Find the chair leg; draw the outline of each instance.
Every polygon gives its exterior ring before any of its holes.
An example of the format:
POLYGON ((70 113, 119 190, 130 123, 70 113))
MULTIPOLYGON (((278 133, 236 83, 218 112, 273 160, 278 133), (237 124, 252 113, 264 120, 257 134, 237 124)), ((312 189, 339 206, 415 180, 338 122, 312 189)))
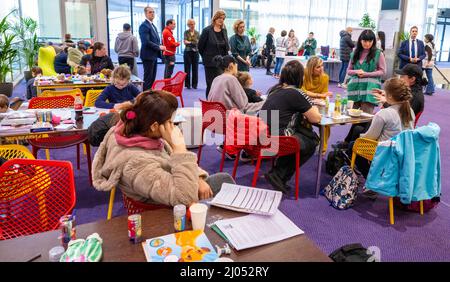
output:
POLYGON ((240 155, 241 151, 239 151, 236 156, 234 164, 233 172, 232 175, 233 179, 236 179, 236 175, 239 162, 240 158, 240 155))
POLYGON ((423 217, 424 213, 424 205, 423 201, 420 201, 420 213, 423 217))
POLYGON ((295 197, 296 201, 298 200, 299 196, 299 186, 300 168, 300 154, 298 151, 296 154, 296 176, 295 183, 296 195, 295 197))
POLYGON ((184 101, 182 95, 178 96, 180 97, 180 101, 181 101, 182 108, 184 108, 184 101))
POLYGON ((83 154, 86 155, 87 155, 86 146, 87 145, 83 144, 83 154))
POLYGON ((49 149, 47 149, 45 150, 46 154, 46 159, 49 160, 50 160, 50 153, 49 149))
POLYGON ((200 165, 200 162, 202 153, 203 145, 200 145, 197 155, 198 161, 197 159, 197 164, 200 165))
POLYGON ((252 187, 256 187, 257 182, 258 178, 258 176, 261 165, 262 160, 261 156, 259 156, 257 162, 255 170, 253 179, 252 183, 252 187))
POLYGON ((85 143, 86 150, 87 154, 88 170, 89 178, 91 186, 93 186, 92 175, 92 166, 91 153, 91 149, 89 143, 85 143))
POLYGON ((77 147, 77 170, 80 170, 80 146, 78 143, 76 147, 77 147))
POLYGON ((222 152, 222 155, 220 167, 220 172, 224 172, 223 171, 225 160, 225 144, 222 152))
POLYGON ((116 190, 116 186, 115 188, 114 186, 110 193, 110 197, 108 209, 107 220, 110 220, 112 217, 113 208, 114 204, 116 190))
POLYGON ((394 208, 393 197, 390 197, 389 200, 389 207, 390 223, 392 225, 394 225, 394 208))

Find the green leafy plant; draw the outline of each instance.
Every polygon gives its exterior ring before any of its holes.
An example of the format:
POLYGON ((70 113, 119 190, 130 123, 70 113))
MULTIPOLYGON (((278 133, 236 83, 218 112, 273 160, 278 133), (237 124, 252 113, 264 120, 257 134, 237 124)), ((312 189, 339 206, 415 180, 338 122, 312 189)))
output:
POLYGON ((255 27, 252 27, 247 30, 248 37, 249 36, 251 38, 256 38, 254 39, 258 42, 259 38, 260 40, 261 35, 257 33, 257 31, 255 27))
POLYGON ((8 21, 8 17, 14 12, 12 12, 5 16, 0 22, 0 83, 6 83, 6 79, 8 75, 12 72, 12 64, 13 60, 17 57, 18 51, 14 48, 13 44, 16 37, 16 35, 8 32, 11 26, 8 21))
POLYGON ((401 41, 406 41, 410 39, 410 33, 408 32, 402 32, 399 34, 400 40, 401 41))
POLYGON ((21 41, 20 45, 20 54, 25 60, 27 66, 29 71, 34 66, 40 47, 37 34, 38 25, 37 21, 33 20, 32 18, 26 17, 25 18, 19 17, 16 23, 12 26, 12 30, 13 30, 17 37, 21 41))
POLYGON ((374 20, 372 19, 368 13, 365 13, 362 18, 360 23, 359 26, 364 28, 368 28, 374 31, 376 29, 376 25, 374 20))

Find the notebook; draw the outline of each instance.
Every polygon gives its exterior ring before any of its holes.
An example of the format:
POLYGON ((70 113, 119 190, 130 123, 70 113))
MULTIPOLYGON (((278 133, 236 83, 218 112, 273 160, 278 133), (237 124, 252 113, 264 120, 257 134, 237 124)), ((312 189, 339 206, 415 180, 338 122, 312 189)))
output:
POLYGON ((149 239, 142 243, 145 255, 148 262, 212 262, 218 259, 218 255, 212 246, 209 240, 206 236, 203 231, 198 230, 196 231, 188 231, 176 233, 160 237, 149 239))

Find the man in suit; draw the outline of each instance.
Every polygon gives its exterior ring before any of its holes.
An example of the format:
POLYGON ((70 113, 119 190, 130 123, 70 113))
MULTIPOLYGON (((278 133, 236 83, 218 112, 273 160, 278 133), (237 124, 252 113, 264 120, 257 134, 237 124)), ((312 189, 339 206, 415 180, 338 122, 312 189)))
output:
POLYGON ((426 57, 424 42, 418 39, 417 40, 418 31, 418 27, 413 26, 410 31, 410 39, 402 42, 398 52, 398 56, 400 59, 400 70, 405 66, 410 63, 415 64, 422 67, 422 62, 426 57))
POLYGON ((153 23, 155 16, 155 10, 151 7, 146 7, 144 10, 146 18, 146 22, 142 23, 139 29, 139 33, 141 41, 141 60, 143 61, 144 71, 144 82, 143 91, 150 90, 156 78, 157 68, 157 60, 158 58, 162 59, 162 55, 161 51, 165 51, 167 47, 161 45, 161 41, 156 27, 153 23))
POLYGON ((271 71, 271 67, 273 59, 273 54, 275 53, 275 49, 274 38, 275 28, 271 27, 269 30, 269 32, 266 37, 265 50, 265 54, 267 58, 266 69, 266 75, 273 75, 273 73, 271 71))

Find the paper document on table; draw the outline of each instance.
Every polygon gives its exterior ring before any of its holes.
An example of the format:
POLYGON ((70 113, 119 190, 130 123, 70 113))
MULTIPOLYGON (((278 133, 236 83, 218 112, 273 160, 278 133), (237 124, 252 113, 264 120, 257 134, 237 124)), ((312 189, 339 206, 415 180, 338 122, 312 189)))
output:
POLYGON ((278 191, 267 190, 224 183, 220 191, 210 204, 215 206, 240 212, 264 215, 274 215, 278 208, 282 198, 282 193, 278 191))
POLYGON ((299 228, 288 218, 280 211, 278 210, 273 216, 251 215, 236 218, 217 221, 215 224, 227 238, 231 245, 237 250, 241 250, 254 247, 268 244, 284 240, 295 236, 304 234, 304 232, 299 228))

